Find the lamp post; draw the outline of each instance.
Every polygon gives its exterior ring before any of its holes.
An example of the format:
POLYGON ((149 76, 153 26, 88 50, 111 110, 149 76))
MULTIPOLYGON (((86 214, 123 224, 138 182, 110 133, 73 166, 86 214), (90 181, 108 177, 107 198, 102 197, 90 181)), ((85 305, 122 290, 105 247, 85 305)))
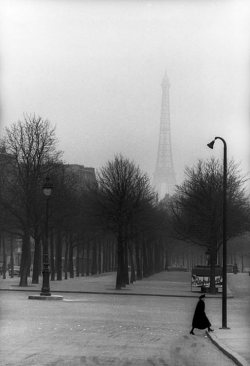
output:
POLYGON ((227 234, 227 146, 226 142, 223 138, 219 137, 215 137, 215 139, 207 145, 209 148, 213 149, 214 144, 216 139, 220 139, 223 142, 224 146, 224 160, 223 167, 224 165, 223 174, 223 275, 222 298, 222 328, 220 329, 229 329, 227 326, 227 238, 226 240, 227 234))
POLYGON ((43 185, 43 192, 46 197, 46 202, 45 233, 45 239, 43 247, 43 272, 42 270, 43 276, 43 282, 41 291, 40 295, 47 296, 51 296, 50 289, 49 279, 50 273, 49 265, 48 244, 48 221, 49 201, 50 197, 52 193, 53 187, 53 185, 49 177, 46 177, 46 180, 43 185))

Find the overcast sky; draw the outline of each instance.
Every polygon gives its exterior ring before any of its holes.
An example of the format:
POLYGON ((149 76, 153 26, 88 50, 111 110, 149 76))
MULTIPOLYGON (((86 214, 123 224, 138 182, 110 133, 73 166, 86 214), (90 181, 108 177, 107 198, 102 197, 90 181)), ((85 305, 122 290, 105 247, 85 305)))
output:
POLYGON ((213 151, 206 146, 216 136, 222 136, 228 143, 228 156, 239 162, 244 173, 250 170, 249 86, 250 44, 250 12, 249 1, 124 1, 59 1, 0 0, 1 64, 1 131, 23 117, 23 113, 36 114, 56 125, 56 134, 60 142, 58 147, 64 151, 64 160, 68 163, 74 163, 100 168, 118 152, 132 160, 151 176, 154 172, 158 146, 161 103, 161 84, 166 69, 170 83, 170 112, 173 156, 178 185, 182 182, 184 167, 196 164, 198 159, 207 159, 213 155, 222 160, 223 154, 223 143, 217 140, 213 151))

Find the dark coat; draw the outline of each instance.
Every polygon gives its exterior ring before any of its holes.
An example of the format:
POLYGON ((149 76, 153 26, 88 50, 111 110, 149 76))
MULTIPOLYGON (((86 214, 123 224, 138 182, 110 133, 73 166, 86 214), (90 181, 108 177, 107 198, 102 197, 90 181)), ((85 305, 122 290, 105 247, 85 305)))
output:
POLYGON ((204 301, 200 299, 197 304, 194 314, 192 323, 192 327, 194 328, 201 329, 205 329, 211 326, 211 324, 207 317, 205 313, 205 305, 204 301))

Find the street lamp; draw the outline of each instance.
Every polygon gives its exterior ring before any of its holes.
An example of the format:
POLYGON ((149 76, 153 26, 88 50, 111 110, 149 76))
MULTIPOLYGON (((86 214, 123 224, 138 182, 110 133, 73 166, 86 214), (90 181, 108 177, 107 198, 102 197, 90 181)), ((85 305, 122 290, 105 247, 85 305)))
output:
POLYGON ((214 144, 216 139, 220 139, 223 142, 224 146, 224 160, 223 167, 224 165, 223 174, 223 275, 222 298, 222 328, 220 329, 229 329, 227 326, 227 238, 226 240, 227 232, 227 146, 226 142, 223 138, 219 137, 215 137, 215 139, 207 145, 209 148, 213 149, 214 144))
POLYGON ((43 185, 43 192, 46 197, 46 216, 45 221, 46 219, 45 226, 45 239, 43 247, 43 272, 42 270, 43 276, 43 282, 41 291, 40 295, 47 296, 51 296, 50 290, 49 279, 50 274, 49 265, 48 244, 48 221, 49 201, 50 197, 52 193, 53 187, 53 185, 49 177, 46 177, 46 180, 43 185))

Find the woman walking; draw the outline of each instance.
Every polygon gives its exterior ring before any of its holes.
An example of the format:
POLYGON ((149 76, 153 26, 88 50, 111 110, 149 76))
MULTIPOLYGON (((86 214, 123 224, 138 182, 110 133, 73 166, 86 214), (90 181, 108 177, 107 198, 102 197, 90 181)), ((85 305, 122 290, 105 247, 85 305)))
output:
POLYGON ((212 333, 213 329, 211 329, 211 324, 205 313, 205 303, 203 299, 205 299, 205 294, 204 294, 200 296, 194 314, 192 324, 192 328, 190 332, 190 334, 193 334, 194 336, 194 328, 200 329, 204 329, 208 328, 208 331, 212 333))

